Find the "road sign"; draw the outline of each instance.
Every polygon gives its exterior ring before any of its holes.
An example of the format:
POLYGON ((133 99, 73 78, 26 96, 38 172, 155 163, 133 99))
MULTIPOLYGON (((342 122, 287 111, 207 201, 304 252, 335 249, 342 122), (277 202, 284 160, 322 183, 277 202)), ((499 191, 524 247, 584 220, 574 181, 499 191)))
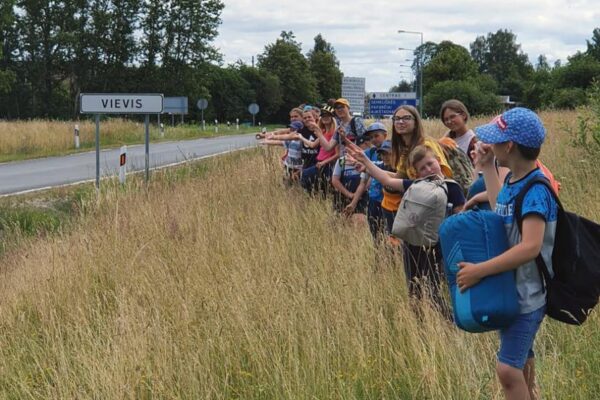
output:
POLYGON ((416 99, 417 97, 415 92, 370 92, 367 97, 370 99, 376 99, 374 98, 381 99, 416 99))
POLYGON ((207 108, 208 104, 208 100, 203 98, 200 98, 197 103, 197 107, 199 110, 203 110, 207 108))
POLYGON ((402 105, 409 105, 416 106, 417 102, 415 98, 411 99, 387 99, 385 98, 381 99, 375 98, 369 100, 369 114, 372 116, 381 116, 392 115, 397 108, 402 105))
POLYGON ((256 115, 259 112, 260 108, 258 104, 254 103, 252 103, 248 106, 248 110, 252 115, 256 115))
POLYGON ((157 114, 162 112, 163 108, 163 94, 94 94, 82 93, 80 96, 80 112, 91 114, 157 114))
POLYGON ((163 113, 182 115, 188 115, 188 98, 184 96, 185 97, 165 97, 163 103, 163 113))

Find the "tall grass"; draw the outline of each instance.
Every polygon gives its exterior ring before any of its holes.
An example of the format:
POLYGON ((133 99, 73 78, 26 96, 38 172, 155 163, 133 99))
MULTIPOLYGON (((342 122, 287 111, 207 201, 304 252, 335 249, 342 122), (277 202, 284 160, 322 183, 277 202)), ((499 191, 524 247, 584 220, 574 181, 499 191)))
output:
MULTIPOLYGON (((81 150, 92 149, 95 145, 95 122, 87 120, 77 122, 71 121, 36 120, 28 121, 0 121, 0 162, 70 153, 76 151, 74 135, 75 124, 79 125, 80 145, 81 150)), ((191 139, 201 137, 212 137, 218 135, 225 135, 257 132, 261 129, 257 127, 240 126, 239 131, 235 126, 219 125, 216 132, 214 126, 207 125, 204 131, 198 125, 186 124, 171 126, 165 121, 165 129, 163 135, 156 124, 151 125, 150 132, 151 141, 191 139)), ((101 146, 114 146, 126 144, 143 143, 145 139, 144 124, 139 122, 118 118, 103 118, 100 125, 100 138, 101 146)))
MULTIPOLYGON (((125 189, 109 185, 92 204, 86 202, 79 224, 50 236, 38 238, 2 257, 0 296, 0 398, 84 398, 347 399, 502 399, 493 371, 498 340, 494 333, 475 335, 461 332, 424 304, 419 318, 409 300, 400 257, 393 250, 374 246, 365 227, 357 227, 334 215, 328 202, 307 198, 300 190, 283 188, 275 150, 258 149, 155 174, 148 189, 133 179, 125 189)), ((539 382, 545 399, 594 399, 600 390, 600 320, 596 314, 581 329, 545 321, 536 342, 539 382)), ((563 200, 571 208, 600 221, 600 177, 580 159, 580 150, 567 147, 558 127, 562 114, 543 114, 551 135, 542 157, 563 181, 563 200)))

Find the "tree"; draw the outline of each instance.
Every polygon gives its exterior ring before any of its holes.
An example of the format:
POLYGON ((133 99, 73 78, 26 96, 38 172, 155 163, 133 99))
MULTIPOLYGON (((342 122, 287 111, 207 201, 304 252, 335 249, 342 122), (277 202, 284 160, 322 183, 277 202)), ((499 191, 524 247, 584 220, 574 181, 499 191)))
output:
POLYGON ((591 40, 587 40, 587 49, 586 54, 592 57, 598 61, 600 61, 600 28, 594 28, 591 40))
POLYGON ((470 55, 467 49, 461 46, 448 41, 444 41, 439 44, 433 57, 423 69, 423 81, 425 94, 435 83, 452 80, 457 81, 465 80, 478 76, 477 65, 470 55))
POLYGON ((564 66, 554 70, 555 84, 557 88, 580 88, 585 89, 589 87, 594 79, 600 79, 600 61, 597 60, 585 53, 579 53, 569 58, 569 62, 564 66))
POLYGON ((14 0, 7 0, 0 4, 0 94, 6 94, 10 91, 15 80, 15 75, 12 71, 7 69, 8 65, 8 55, 5 59, 3 53, 10 52, 9 41, 9 33, 14 27, 15 16, 13 6, 14 8, 14 0))
POLYGON ((398 84, 389 89, 390 94, 391 93, 396 92, 401 92, 399 93, 406 92, 413 92, 413 83, 409 82, 405 80, 401 80, 398 84))
POLYGON ((513 96, 518 99, 522 95, 523 83, 533 71, 533 68, 529 62, 527 55, 521 51, 521 46, 516 41, 516 37, 510 30, 499 30, 495 33, 488 33, 487 37, 479 36, 470 46, 472 58, 478 63, 480 72, 489 74, 495 78, 499 85, 500 93, 513 96))
POLYGON ((268 121, 275 115, 283 103, 283 95, 281 85, 277 76, 267 71, 248 66, 242 63, 238 63, 238 68, 243 79, 249 84, 255 95, 253 101, 259 104, 261 116, 263 120, 268 121))
POLYGON ((492 93, 482 91, 474 81, 444 81, 435 84, 426 94, 424 100, 424 113, 427 115, 438 115, 440 108, 444 101, 453 98, 460 100, 466 105, 471 114, 488 114, 495 113, 501 108, 501 104, 497 101, 497 96, 492 93))
POLYGON ((331 98, 337 98, 341 96, 342 73, 339 68, 339 62, 335 55, 335 51, 332 45, 324 40, 320 33, 314 39, 315 42, 314 47, 307 55, 311 71, 316 81, 317 91, 319 99, 324 100, 331 98))
POLYGON ((258 65, 259 69, 267 71, 277 76, 280 82, 283 93, 283 103, 276 114, 277 121, 286 121, 287 115, 290 109, 303 103, 317 101, 317 95, 316 82, 310 70, 308 62, 301 52, 301 47, 300 43, 296 42, 293 33, 284 31, 275 42, 266 46, 264 52, 258 56, 258 65))
POLYGON ((209 90, 211 94, 210 110, 219 121, 230 121, 236 118, 242 118, 248 114, 247 107, 255 98, 255 94, 247 81, 242 78, 239 70, 233 67, 223 68, 216 66, 211 66, 209 76, 209 90))

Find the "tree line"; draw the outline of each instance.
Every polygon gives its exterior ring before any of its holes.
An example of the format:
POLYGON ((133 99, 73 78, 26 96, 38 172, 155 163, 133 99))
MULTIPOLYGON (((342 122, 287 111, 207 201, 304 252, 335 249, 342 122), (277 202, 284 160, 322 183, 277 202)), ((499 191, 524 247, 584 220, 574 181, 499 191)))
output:
POLYGON ((484 36, 478 36, 467 49, 450 41, 443 41, 439 43, 427 42, 417 48, 414 53, 413 71, 417 79, 413 82, 402 81, 389 91, 419 90, 418 79, 422 64, 424 104, 424 114, 431 116, 436 116, 443 101, 452 98, 460 99, 475 114, 492 113, 498 110, 498 95, 510 96, 510 100, 516 103, 535 110, 554 108, 574 108, 588 104, 593 83, 600 80, 600 28, 595 28, 587 45, 586 51, 579 51, 569 57, 564 65, 558 60, 551 66, 544 55, 539 55, 536 64, 532 65, 527 54, 523 52, 515 34, 508 30, 502 29, 484 36))
MULTIPOLYGON (((194 105, 199 98, 209 99, 209 107, 204 114, 207 120, 217 119, 221 121, 250 118, 247 105, 256 101, 261 107, 259 118, 264 121, 284 121, 290 108, 305 102, 321 102, 341 96, 342 75, 334 47, 318 34, 310 51, 306 55, 292 32, 283 32, 258 55, 256 67, 240 61, 224 66, 220 52, 213 43, 218 33, 224 3, 220 0, 1 0, 0 5, 0 119, 52 118, 70 119, 78 116, 78 95, 84 92, 139 92, 162 93, 166 96, 187 96, 190 101, 190 118, 200 120, 200 113, 194 105)), ((448 41, 439 43, 427 42, 415 50, 413 68, 417 79, 422 70, 425 114, 436 115, 442 101, 449 98, 459 98, 475 113, 493 112, 498 108, 497 95, 510 95, 512 99, 534 109, 574 107, 587 103, 587 91, 594 79, 600 79, 600 28, 596 28, 585 52, 578 52, 565 63, 550 66, 542 54, 534 67, 521 49, 514 34, 506 29, 478 37, 468 49, 448 41)), ((419 89, 415 82, 402 81, 390 91, 419 89)))

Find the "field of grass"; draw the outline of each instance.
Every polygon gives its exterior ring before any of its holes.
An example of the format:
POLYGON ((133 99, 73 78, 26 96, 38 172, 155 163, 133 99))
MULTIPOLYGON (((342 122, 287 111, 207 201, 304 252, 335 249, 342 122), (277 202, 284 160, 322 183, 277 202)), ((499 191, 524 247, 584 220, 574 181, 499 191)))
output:
MULTIPOLYGON (((329 202, 307 198, 300 190, 283 188, 278 160, 280 150, 259 148, 155 173, 148 187, 137 179, 130 179, 126 188, 106 183, 98 197, 88 186, 22 197, 0 199, 0 209, 55 210, 70 222, 49 228, 36 222, 26 231, 16 217, 4 226, 6 249, 0 260, 0 398, 17 399, 115 398, 266 399, 502 399, 494 371, 497 334, 469 334, 459 331, 423 303, 421 320, 410 305, 400 257, 393 250, 374 247, 366 227, 357 227, 332 214, 329 202)), ((600 391, 600 318, 597 310, 584 327, 576 328, 545 320, 536 342, 538 380, 544 399, 594 399, 600 391)), ((563 183, 561 197, 566 207, 600 222, 600 181, 594 162, 584 150, 571 147, 566 132, 576 124, 574 113, 542 113, 550 134, 541 157, 563 183)), ((429 122, 426 128, 435 135, 444 131, 440 123, 429 122)))
MULTIPOLYGON (((61 155, 93 149, 95 145, 95 122, 90 120, 76 122, 72 121, 61 121, 35 120, 33 121, 0 121, 0 162, 10 161, 41 157, 61 155), (74 130, 75 124, 79 124, 80 134, 80 150, 75 149, 74 130)), ((151 142, 191 139, 205 137, 251 133, 260 131, 260 127, 240 126, 238 131, 234 125, 229 127, 224 124, 219 124, 217 132, 214 125, 207 125, 204 131, 199 125, 185 124, 171 126, 170 121, 164 120, 164 136, 155 122, 150 127, 150 138, 151 142)), ((144 143, 144 123, 116 118, 107 118, 100 121, 100 141, 102 147, 116 147, 127 144, 144 143)), ((276 126, 267 126, 269 130, 276 126)))

